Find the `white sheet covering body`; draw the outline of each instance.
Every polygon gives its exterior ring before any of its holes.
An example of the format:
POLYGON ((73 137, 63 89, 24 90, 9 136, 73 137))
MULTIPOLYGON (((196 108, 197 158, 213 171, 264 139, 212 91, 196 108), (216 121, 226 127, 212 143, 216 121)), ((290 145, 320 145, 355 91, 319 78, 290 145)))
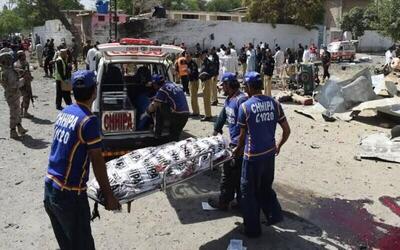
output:
MULTIPOLYGON (((197 139, 191 138, 182 141, 170 143, 156 147, 151 147, 135 150, 119 158, 109 161, 106 165, 110 183, 112 189, 116 198, 123 202, 131 201, 140 194, 157 189, 160 189, 162 184, 162 177, 165 170, 168 166, 174 166, 168 171, 166 179, 168 185, 188 178, 199 172, 208 168, 210 159, 205 156, 182 163, 176 164, 183 160, 211 151, 212 153, 212 161, 217 161, 225 158, 229 156, 229 152, 227 150, 229 141, 220 135, 214 137, 201 138, 197 139)), ((103 201, 103 197, 97 181, 94 179, 89 182, 88 189, 88 195, 98 201, 103 201)))

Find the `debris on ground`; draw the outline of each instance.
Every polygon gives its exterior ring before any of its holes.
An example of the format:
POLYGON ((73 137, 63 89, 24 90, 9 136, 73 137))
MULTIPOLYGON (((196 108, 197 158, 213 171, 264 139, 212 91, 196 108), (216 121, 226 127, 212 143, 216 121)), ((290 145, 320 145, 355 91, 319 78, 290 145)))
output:
POLYGON ((360 151, 356 158, 377 159, 387 161, 400 163, 400 137, 391 138, 384 133, 379 133, 377 134, 370 135, 361 139, 360 146, 360 151))

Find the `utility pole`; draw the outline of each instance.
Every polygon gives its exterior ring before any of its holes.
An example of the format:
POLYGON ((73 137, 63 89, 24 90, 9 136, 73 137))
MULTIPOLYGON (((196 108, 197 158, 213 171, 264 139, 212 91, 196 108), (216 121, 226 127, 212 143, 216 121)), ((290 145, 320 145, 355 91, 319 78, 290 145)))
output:
POLYGON ((115 0, 114 5, 115 12, 114 13, 115 30, 115 41, 117 41, 118 36, 117 32, 118 34, 118 20, 117 5, 117 0, 115 0))
POLYGON ((109 40, 113 39, 112 38, 112 5, 110 0, 109 5, 109 11, 108 9, 109 13, 109 40))

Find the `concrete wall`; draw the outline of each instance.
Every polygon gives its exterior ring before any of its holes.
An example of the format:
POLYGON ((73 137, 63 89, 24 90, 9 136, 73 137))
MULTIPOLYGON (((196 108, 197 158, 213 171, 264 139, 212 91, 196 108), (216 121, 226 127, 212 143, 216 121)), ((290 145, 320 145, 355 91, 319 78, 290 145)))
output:
POLYGON ((318 42, 318 30, 308 30, 300 26, 288 25, 278 25, 274 29, 270 24, 250 23, 241 23, 226 21, 213 21, 185 20, 150 19, 148 20, 136 20, 126 24, 122 25, 120 31, 121 37, 135 37, 150 38, 158 41, 162 43, 173 43, 177 44, 184 42, 187 46, 191 47, 198 43, 205 47, 218 46, 222 44, 226 44, 231 41, 235 44, 237 49, 246 43, 252 42, 257 45, 260 41, 269 43, 272 48, 276 42, 283 48, 297 48, 297 43, 309 44, 318 42), (209 39, 211 34, 214 34, 214 40, 209 39))
POLYGON ((71 45, 72 33, 65 29, 65 28, 59 20, 49 20, 47 21, 46 21, 44 26, 34 27, 32 36, 35 37, 35 34, 37 34, 40 36, 42 44, 44 44, 45 43, 47 39, 52 39, 53 37, 55 46, 59 46, 62 42, 64 39, 67 44, 67 45, 71 45))
POLYGON ((379 52, 387 50, 389 47, 393 45, 393 43, 392 39, 384 36, 380 34, 376 31, 366 31, 364 35, 365 36, 360 37, 359 40, 358 48, 358 52, 379 52))

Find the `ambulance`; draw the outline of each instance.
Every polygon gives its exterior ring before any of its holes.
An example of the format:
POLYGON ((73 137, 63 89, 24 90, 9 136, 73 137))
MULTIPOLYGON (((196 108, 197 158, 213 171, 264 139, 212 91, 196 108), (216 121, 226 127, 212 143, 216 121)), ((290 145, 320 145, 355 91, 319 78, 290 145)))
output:
POLYGON ((143 113, 146 106, 150 101, 155 92, 151 85, 151 76, 154 74, 162 74, 166 80, 173 80, 173 65, 172 58, 183 52, 182 48, 170 45, 157 45, 152 40, 144 39, 123 38, 119 43, 98 44, 98 49, 102 55, 98 63, 97 72, 97 96, 92 108, 94 114, 98 116, 100 122, 100 126, 103 142, 103 155, 108 158, 114 158, 138 148, 163 144, 169 141, 168 121, 164 121, 166 127, 161 136, 156 138, 153 131, 154 126, 150 123, 144 127, 139 127, 141 120, 139 111, 143 113))
POLYGON ((350 41, 336 41, 338 42, 333 42, 329 44, 327 49, 331 54, 331 59, 334 61, 340 61, 338 62, 345 60, 354 61, 356 54, 356 49, 354 43, 350 41))

